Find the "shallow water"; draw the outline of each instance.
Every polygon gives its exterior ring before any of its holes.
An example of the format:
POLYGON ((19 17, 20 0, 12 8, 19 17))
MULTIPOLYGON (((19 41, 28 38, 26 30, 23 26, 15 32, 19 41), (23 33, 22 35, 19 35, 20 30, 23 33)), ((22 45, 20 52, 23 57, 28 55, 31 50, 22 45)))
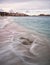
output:
POLYGON ((50 65, 50 42, 49 38, 42 37, 38 35, 33 35, 35 34, 31 33, 24 28, 20 27, 17 23, 15 23, 17 19, 14 17, 15 18, 11 17, 0 17, 0 65, 50 65))
POLYGON ((38 16, 40 17, 13 17, 12 21, 17 23, 31 30, 36 33, 38 33, 42 35, 50 38, 50 17, 44 17, 46 16, 42 17, 38 16))

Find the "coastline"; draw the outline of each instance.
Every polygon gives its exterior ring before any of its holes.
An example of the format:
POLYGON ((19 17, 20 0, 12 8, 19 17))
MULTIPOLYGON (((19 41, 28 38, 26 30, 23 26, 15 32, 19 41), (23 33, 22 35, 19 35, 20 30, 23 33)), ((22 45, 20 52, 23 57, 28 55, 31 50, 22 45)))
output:
POLYGON ((47 37, 45 38, 46 37, 42 35, 31 30, 20 25, 14 22, 10 22, 12 21, 9 22, 8 20, 4 19, 6 20, 2 21, 3 24, 1 25, 4 27, 1 27, 1 31, 2 29, 6 32, 8 32, 12 34, 12 35, 17 33, 18 34, 32 34, 34 38, 35 35, 36 38, 40 38, 46 40, 47 40, 47 37), (3 23, 3 22, 4 22, 5 23, 3 23))
POLYGON ((0 60, 2 63, 2 65, 13 65, 13 64, 17 65, 15 64, 20 65, 26 65, 30 64, 31 65, 36 65, 34 64, 42 65, 40 64, 44 65, 44 63, 47 64, 48 62, 49 57, 50 59, 50 52, 49 54, 50 50, 49 47, 50 49, 50 45, 48 41, 41 38, 42 37, 37 36, 30 32, 29 31, 29 30, 13 22, 10 22, 4 23, 8 20, 4 20, 2 23, 0 20, 0 23, 4 26, 1 26, 0 31, 0 60))

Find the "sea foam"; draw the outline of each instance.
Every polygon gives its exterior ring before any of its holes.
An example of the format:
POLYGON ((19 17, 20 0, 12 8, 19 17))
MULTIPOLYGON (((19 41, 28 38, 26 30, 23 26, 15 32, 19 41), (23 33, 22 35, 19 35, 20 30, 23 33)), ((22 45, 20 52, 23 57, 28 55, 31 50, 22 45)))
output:
POLYGON ((50 42, 43 38, 44 37, 37 36, 33 34, 31 34, 31 33, 26 30, 28 29, 23 28, 17 24, 13 22, 8 21, 8 19, 4 20, 4 23, 0 21, 1 26, 0 29, 0 65, 50 65, 50 42), (7 21, 9 22, 6 22, 7 21))

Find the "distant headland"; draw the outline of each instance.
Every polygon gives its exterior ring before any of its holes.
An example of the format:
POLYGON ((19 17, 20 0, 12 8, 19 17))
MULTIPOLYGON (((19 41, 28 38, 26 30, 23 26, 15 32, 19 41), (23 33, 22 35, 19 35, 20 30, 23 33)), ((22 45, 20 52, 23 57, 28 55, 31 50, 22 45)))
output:
POLYGON ((40 14, 37 16, 50 16, 50 14, 40 14))
POLYGON ((4 12, 0 12, 0 16, 29 16, 29 15, 22 13, 17 13, 19 12, 14 13, 4 12))
POLYGON ((0 12, 0 16, 50 16, 50 14, 42 14, 34 15, 30 15, 23 13, 17 13, 19 12, 14 13, 4 12, 0 12))

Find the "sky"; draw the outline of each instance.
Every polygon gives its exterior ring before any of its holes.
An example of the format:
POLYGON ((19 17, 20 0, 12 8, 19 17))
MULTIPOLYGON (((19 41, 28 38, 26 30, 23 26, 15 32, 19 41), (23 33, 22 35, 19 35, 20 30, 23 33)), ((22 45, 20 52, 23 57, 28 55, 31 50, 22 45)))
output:
POLYGON ((9 12, 21 12, 29 14, 35 14, 33 15, 37 14, 41 14, 39 13, 43 14, 41 13, 50 14, 50 0, 0 0, 0 11, 4 11, 2 10, 9 12))

